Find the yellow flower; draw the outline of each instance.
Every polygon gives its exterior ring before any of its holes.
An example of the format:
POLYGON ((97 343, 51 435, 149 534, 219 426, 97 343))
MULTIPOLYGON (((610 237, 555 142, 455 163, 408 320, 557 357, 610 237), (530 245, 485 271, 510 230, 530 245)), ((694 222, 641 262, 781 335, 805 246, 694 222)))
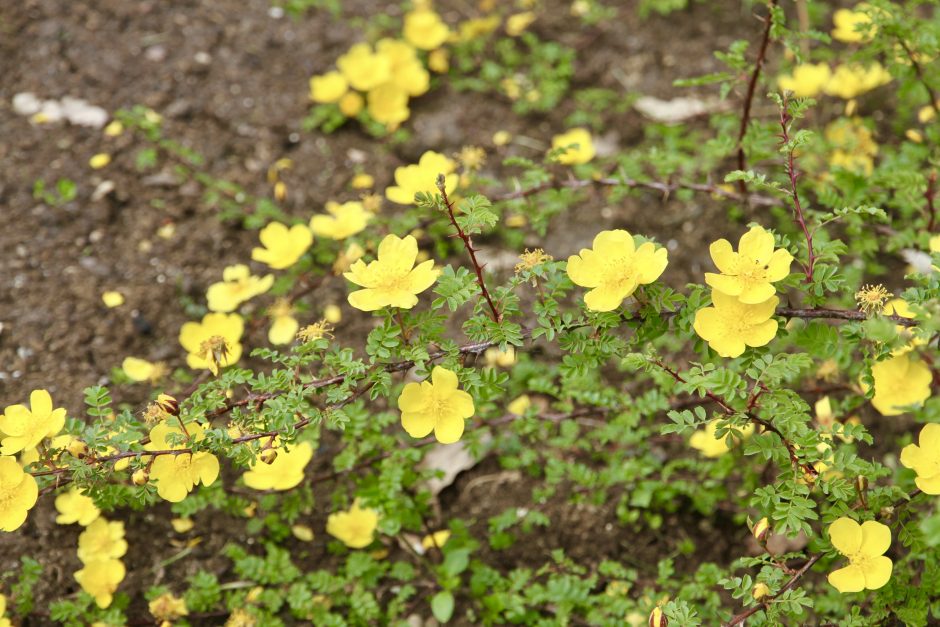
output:
POLYGON ((857 303, 859 310, 869 315, 873 314, 879 311, 883 311, 887 300, 893 296, 882 284, 870 284, 864 286, 855 293, 854 297, 857 303))
POLYGON ((262 229, 258 235, 263 247, 255 247, 252 251, 252 259, 266 264, 275 269, 285 269, 296 263, 308 249, 313 241, 313 236, 306 225, 298 224, 289 228, 285 225, 277 222, 272 222, 262 229))
POLYGON ((471 417, 474 412, 473 398, 466 392, 458 389, 459 382, 456 373, 437 365, 432 371, 430 379, 419 383, 414 382, 406 384, 398 400, 398 407, 402 413, 401 418, 402 426, 411 437, 423 438, 433 431, 436 439, 441 443, 446 444, 457 442, 463 434, 465 426, 465 419, 471 417))
POLYGON ((93 169, 101 169, 107 166, 111 161, 111 156, 106 153, 98 153, 91 157, 89 161, 89 166, 93 169))
POLYGON ((409 96, 414 97, 422 95, 428 91, 430 84, 430 76, 418 57, 414 47, 404 41, 386 38, 381 40, 376 44, 376 48, 379 53, 385 55, 391 61, 392 84, 409 96))
POLYGON ((315 535, 313 531, 310 527, 305 525, 296 524, 291 526, 292 535, 303 542, 313 542, 315 535))
MULTIPOLYGON (((838 9, 833 15, 834 28, 831 32, 832 37, 837 40, 850 43, 869 41, 877 31, 877 27, 873 25, 870 15, 861 11, 853 11, 849 9, 838 9)), ((861 3, 858 8, 867 6, 861 3)))
POLYGON ((210 311, 219 312, 231 312, 244 302, 256 296, 266 293, 274 283, 274 276, 270 274, 262 277, 252 275, 247 265, 238 264, 224 268, 222 281, 210 285, 207 291, 208 307, 210 311))
POLYGON ((362 91, 368 91, 388 81, 391 77, 391 60, 385 55, 375 53, 370 45, 366 43, 360 43, 354 45, 343 55, 337 61, 337 67, 353 88, 362 91))
POLYGON ((26 519, 27 513, 35 504, 38 498, 38 486, 33 476, 24 472, 14 457, 0 456, 0 531, 12 532, 20 527, 26 519))
POLYGON ((430 52, 428 56, 428 67, 436 73, 441 74, 447 73, 449 70, 449 55, 447 49, 440 48, 430 52))
POLYGON ((552 142, 552 148, 557 149, 566 148, 565 152, 558 156, 558 162, 567 165, 574 165, 587 163, 593 159, 596 153, 590 132, 587 129, 578 127, 553 137, 552 142))
POLYGON ((351 92, 346 93, 339 101, 338 105, 341 113, 345 116, 351 118, 357 116, 362 110, 365 104, 364 98, 357 92, 351 92))
POLYGON ((507 410, 510 414, 523 416, 525 413, 532 404, 529 395, 523 394, 511 402, 507 406, 507 410))
POLYGON ((437 48, 446 41, 450 34, 448 26, 443 22, 438 14, 430 9, 425 8, 412 11, 406 14, 404 20, 403 35, 409 43, 422 50, 432 50, 437 48))
POLYGON ((351 201, 340 204, 329 200, 325 205, 326 211, 331 215, 314 215, 309 224, 310 229, 315 235, 335 240, 342 240, 365 229, 372 216, 363 206, 361 202, 351 201))
POLYGON ((310 90, 310 97, 314 102, 323 103, 336 103, 348 92, 348 82, 345 76, 341 73, 337 71, 331 71, 325 74, 312 77, 309 82, 310 90))
POLYGON ((335 537, 351 548, 364 548, 373 542, 375 530, 378 523, 378 514, 375 510, 361 508, 357 499, 348 511, 335 512, 329 515, 326 529, 329 534, 335 537))
POLYGON ((847 517, 840 517, 829 526, 828 531, 831 543, 835 549, 848 558, 849 565, 829 574, 828 580, 840 593, 857 592, 867 589, 872 590, 879 589, 887 583, 891 576, 893 565, 890 559, 883 555, 891 545, 891 535, 890 528, 875 521, 867 521, 861 525, 847 517))
POLYGON ((332 324, 338 324, 342 319, 342 311, 338 305, 330 304, 325 307, 323 311, 323 316, 325 321, 332 324))
POLYGON ((243 476, 246 485, 256 490, 288 490, 297 486, 303 481, 305 468, 311 460, 313 453, 312 446, 306 441, 293 446, 289 451, 279 447, 276 449, 278 454, 271 464, 264 463, 261 459, 256 459, 249 469, 243 476))
POLYGON ((104 129, 104 134, 109 137, 116 137, 121 135, 124 131, 124 125, 118 120, 112 120, 104 129))
MULTIPOLYGON (((520 261, 514 266, 514 271, 517 275, 525 271, 530 271, 542 264, 553 260, 552 256, 545 253, 543 249, 539 248, 530 251, 527 247, 524 252, 520 256, 520 261)), ((507 219, 507 226, 509 221, 507 219)))
POLYGON ((408 93, 393 83, 387 82, 369 91, 367 97, 368 112, 374 120, 392 129, 396 128, 410 116, 410 110, 408 106, 408 93))
POLYGON ((103 609, 109 607, 113 600, 113 595, 121 581, 125 578, 126 571, 124 565, 120 560, 102 558, 86 563, 82 569, 74 573, 75 578, 85 592, 94 597, 96 604, 103 609))
POLYGON ((165 593, 149 601, 148 608, 152 616, 159 622, 168 621, 172 621, 188 615, 188 609, 184 599, 176 597, 170 593, 165 593))
POLYGON ((306 326, 297 332, 296 337, 303 342, 309 342, 326 337, 333 338, 332 332, 333 328, 324 318, 319 321, 306 326))
POLYGON ((383 239, 378 248, 378 258, 367 265, 361 259, 356 261, 344 275, 351 282, 364 288, 349 294, 348 301, 352 306, 363 311, 372 311, 388 306, 410 309, 418 302, 417 294, 429 288, 435 281, 438 275, 432 259, 414 266, 418 252, 417 241, 411 235, 401 238, 391 233, 383 239))
POLYGON ((173 530, 177 533, 182 534, 186 533, 194 528, 195 524, 192 518, 187 517, 183 518, 174 518, 170 520, 173 530))
POLYGON ((166 374, 166 367, 164 363, 160 362, 155 363, 142 359, 130 356, 122 361, 121 367, 127 377, 135 382, 150 381, 155 383, 166 374))
POLYGON ((94 520, 79 536, 77 553, 80 560, 87 564, 99 559, 118 559, 126 554, 128 547, 125 537, 124 523, 119 521, 109 521, 100 516, 94 520))
POLYGON ((774 250, 774 238, 771 233, 758 226, 754 226, 740 238, 737 254, 733 250, 732 245, 726 239, 721 239, 711 244, 710 251, 711 257, 721 274, 705 273, 706 283, 724 294, 737 297, 742 303, 750 305, 764 303, 777 292, 771 283, 787 278, 793 258, 787 250, 783 249, 774 250))
POLYGON ((501 20, 499 15, 491 15, 486 17, 469 19, 461 23, 460 22, 458 39, 463 42, 470 41, 487 35, 493 32, 499 27, 501 20))
POLYGON ((187 364, 194 369, 206 368, 214 371, 217 367, 225 367, 237 362, 241 356, 242 348, 240 341, 244 328, 243 319, 236 313, 209 313, 204 316, 201 322, 187 322, 182 325, 179 336, 180 343, 187 352, 187 364), (224 354, 218 354, 209 350, 215 348, 211 345, 214 338, 221 338, 225 345, 224 354))
POLYGON ((396 168, 394 176, 396 185, 386 189, 386 197, 390 200, 399 204, 406 205, 414 204, 415 193, 422 192, 433 195, 439 193, 436 184, 437 177, 441 174, 445 175, 445 188, 448 194, 452 193, 457 186, 459 178, 455 172, 457 163, 441 154, 433 151, 427 151, 422 156, 417 164, 409 165, 396 168))
POLYGON ((35 448, 45 438, 57 435, 64 428, 66 413, 64 408, 53 409, 52 399, 48 391, 44 389, 31 391, 30 400, 30 408, 20 404, 7 406, 0 420, 0 455, 11 455, 18 452, 35 448))
POLYGON ((512 139, 512 134, 504 130, 500 130, 495 132, 492 138, 492 141, 495 146, 504 146, 508 144, 512 139))
POLYGON ((516 37, 526 30, 536 19, 536 13, 529 11, 510 15, 506 21, 506 31, 509 36, 516 37))
MULTIPOLYGON (((705 457, 714 458, 718 457, 729 451, 730 449, 727 443, 728 435, 720 437, 716 436, 718 420, 713 420, 706 424, 704 429, 695 431, 691 436, 689 442, 690 446, 701 452, 705 457)), ((740 430, 744 437, 748 437, 753 433, 754 429, 753 423, 740 430)), ((732 437, 734 444, 738 443, 737 437, 732 437)))
POLYGON ((639 285, 650 284, 659 278, 667 265, 667 252, 665 248, 658 248, 651 242, 646 242, 636 249, 633 237, 629 232, 620 229, 598 232, 593 241, 593 249, 581 249, 578 255, 569 256, 567 263, 567 274, 576 285, 593 289, 586 293, 584 299, 587 308, 594 311, 611 311, 619 307, 623 300, 633 294, 639 285))
POLYGON ((919 435, 919 445, 911 444, 904 447, 901 452, 900 461, 906 467, 914 470, 916 474, 915 483, 920 490, 929 495, 940 495, 940 423, 931 423, 924 426, 919 435))
POLYGON ((0 627, 12 627, 12 623, 6 616, 6 597, 0 593, 0 627))
POLYGON ((836 96, 846 100, 852 99, 891 81, 892 77, 879 63, 875 62, 870 67, 866 68, 860 65, 839 65, 824 90, 826 94, 836 96))
POLYGON ((495 347, 487 349, 484 354, 484 360, 487 367, 503 367, 507 368, 516 363, 516 356, 514 346, 510 346, 504 351, 495 347))
POLYGON ((696 312, 693 327, 696 333, 703 339, 722 357, 733 358, 740 356, 745 350, 746 346, 759 347, 768 344, 776 335, 778 324, 772 317, 779 300, 777 296, 773 296, 764 302, 757 304, 743 304, 735 297, 713 290, 712 295, 713 306, 700 309, 696 312))
POLYGON ((872 132, 857 119, 846 119, 842 118, 828 125, 825 132, 826 139, 835 147, 829 157, 830 166, 838 167, 855 172, 870 175, 874 168, 874 157, 878 155, 879 147, 873 140, 872 132))
POLYGON ((63 525, 77 523, 82 526, 88 526, 100 516, 100 511, 92 499, 77 488, 73 488, 58 495, 55 500, 55 506, 59 514, 56 518, 56 523, 63 525))
POLYGON ((363 189, 371 189, 374 185, 374 177, 366 173, 358 173, 350 180, 350 186, 354 189, 362 190, 363 189))
POLYGON ((872 374, 874 381, 874 394, 871 405, 884 416, 892 416, 902 414, 907 406, 920 406, 931 394, 932 375, 929 367, 921 360, 908 353, 903 353, 875 363, 872 367, 872 374))
POLYGON ((289 344, 293 339, 299 327, 299 323, 293 315, 295 310, 287 299, 278 299, 268 310, 268 315, 273 321, 268 333, 268 338, 271 343, 275 345, 280 345, 289 344))
POLYGON ((125 300, 124 295, 117 291, 107 291, 102 294, 102 302, 109 308, 115 308, 124 304, 125 300))
POLYGON ((441 548, 445 545, 451 534, 450 530, 444 529, 425 536, 421 539, 421 547, 426 551, 436 547, 441 548))
POLYGON ((225 623, 224 627, 255 627, 258 625, 258 621, 249 611, 242 608, 237 608, 232 611, 225 623))
POLYGON ((365 251, 359 244, 354 242, 348 246, 345 250, 339 253, 333 263, 332 270, 334 274, 339 275, 349 270, 352 264, 363 256, 365 251))
MULTIPOLYGON (((220 467, 218 459, 210 452, 202 451, 194 454, 186 453, 161 455, 154 458, 150 473, 151 479, 155 479, 158 494, 167 501, 174 502, 182 501, 197 484, 210 485, 217 479, 220 467)), ((150 442, 144 446, 147 451, 175 450, 188 447, 184 444, 180 445, 170 445, 166 438, 171 434, 184 434, 179 427, 164 422, 154 426, 150 433, 150 442)), ((191 423, 186 426, 190 436, 196 441, 204 440, 204 428, 197 423, 191 423)))
POLYGON ((831 78, 831 70, 828 64, 824 63, 814 64, 807 63, 796 66, 793 70, 792 75, 782 75, 778 77, 777 84, 780 89, 792 92, 795 97, 815 97, 820 93, 831 78))

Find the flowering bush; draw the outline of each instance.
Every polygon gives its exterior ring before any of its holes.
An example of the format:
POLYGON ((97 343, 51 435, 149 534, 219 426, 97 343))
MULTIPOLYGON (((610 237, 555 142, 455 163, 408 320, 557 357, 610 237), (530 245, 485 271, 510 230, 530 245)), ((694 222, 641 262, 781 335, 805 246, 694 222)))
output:
MULTIPOLYGON (((410 103, 441 84, 550 107, 568 95, 588 105, 535 141, 502 134, 488 148, 424 146, 387 172, 353 172, 351 189, 370 192, 291 212, 277 207, 288 195, 285 158, 268 170, 273 199, 240 200, 221 213, 256 233, 236 265, 217 264, 199 302, 190 303, 171 350, 125 356, 106 384, 85 389, 85 408, 58 408, 46 388, 9 402, 0 418, 0 533, 30 533, 44 498, 54 502, 56 525, 76 525, 77 593, 56 595, 46 610, 28 592, 45 567, 24 554, 21 569, 0 581, 0 615, 73 624, 124 625, 145 607, 157 624, 412 624, 414 615, 463 624, 738 625, 755 624, 926 625, 940 621, 940 359, 940 243, 937 198, 940 20, 931 2, 878 0, 829 13, 822 3, 800 2, 796 17, 774 0, 757 4, 757 47, 736 43, 718 54, 728 71, 679 81, 727 99, 707 119, 652 123, 639 145, 614 149, 590 111, 611 101, 587 89, 569 94, 567 57, 530 33, 540 14, 481 2, 481 16, 461 20, 425 1, 408 3, 400 18, 368 32, 311 80, 309 129, 333 130, 352 117, 395 146, 415 114, 410 103), (225 567, 188 569, 186 579, 163 578, 163 569, 195 550, 198 530, 216 518, 234 530, 218 556, 225 567), (134 554, 164 551, 161 538, 133 541, 141 509, 187 539, 153 571, 134 571, 134 554), (663 208, 710 202, 706 248, 683 249, 663 208), (541 530, 585 523, 601 556, 538 540, 541 530), (458 473, 487 465, 494 472, 468 481, 465 513, 442 507, 458 473), (493 40, 498 68, 467 71, 486 51, 493 40), (614 209, 606 221, 581 219, 597 201, 614 209), (143 407, 121 401, 132 384, 150 394, 143 407), (565 215, 573 215, 571 240, 551 237, 565 215), (504 509, 483 519, 475 507, 486 500, 504 509), (641 204, 643 216, 623 213, 624 199, 641 204), (556 504, 571 505, 573 518, 559 519, 556 504), (492 157, 503 157, 502 170, 486 169, 492 157), (522 69, 555 60, 543 73, 522 69), (544 54, 520 54, 519 41, 544 54), (525 481, 525 495, 504 486, 525 481)), ((137 108, 117 114, 120 124, 193 176, 212 198, 230 188, 198 170, 198 160, 165 138, 160 115, 137 108)), ((589 20, 601 3, 570 2, 571 15, 589 20)))

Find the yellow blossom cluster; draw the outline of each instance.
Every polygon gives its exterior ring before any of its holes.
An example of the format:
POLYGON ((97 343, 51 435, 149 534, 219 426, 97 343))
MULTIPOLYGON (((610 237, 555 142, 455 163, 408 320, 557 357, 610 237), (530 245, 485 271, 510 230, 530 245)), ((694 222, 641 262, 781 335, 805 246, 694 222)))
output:
POLYGON ((831 150, 828 159, 830 166, 837 167, 860 174, 871 175, 874 168, 874 159, 877 155, 879 150, 878 144, 874 141, 872 132, 857 118, 840 118, 829 124, 825 130, 825 137, 831 146, 831 150))
POLYGON ((98 517, 79 535, 78 556, 84 567, 73 574, 75 578, 85 592, 91 595, 100 608, 106 608, 111 605, 114 593, 126 574, 125 566, 120 559, 127 553, 128 545, 124 538, 124 523, 117 521, 109 521, 102 517, 98 517))
POLYGON ((754 226, 740 238, 737 253, 726 239, 721 239, 711 245, 710 254, 720 273, 705 273, 706 283, 712 287, 712 306, 696 311, 693 327, 697 334, 709 344, 720 356, 732 358, 740 356, 748 346, 757 347, 767 345, 776 335, 778 324, 773 315, 779 301, 773 283, 788 277, 793 257, 786 249, 776 249, 773 234, 758 226, 754 226))
POLYGON ((797 97, 815 97, 822 93, 846 100, 850 100, 890 82, 892 78, 889 72, 877 61, 867 66, 856 64, 841 64, 833 71, 827 63, 812 64, 808 63, 796 66, 791 73, 779 76, 777 82, 779 88, 791 92, 797 97))
POLYGON ((337 60, 337 69, 310 79, 310 99, 319 104, 335 104, 344 117, 356 117, 365 109, 373 120, 391 130, 395 129, 410 116, 409 99, 423 95, 429 90, 430 76, 418 53, 418 49, 430 44, 440 45, 450 32, 434 11, 428 10, 409 13, 405 23, 406 40, 386 38, 378 41, 374 47, 368 43, 357 43, 337 60), (443 39, 439 36, 443 26, 443 39))

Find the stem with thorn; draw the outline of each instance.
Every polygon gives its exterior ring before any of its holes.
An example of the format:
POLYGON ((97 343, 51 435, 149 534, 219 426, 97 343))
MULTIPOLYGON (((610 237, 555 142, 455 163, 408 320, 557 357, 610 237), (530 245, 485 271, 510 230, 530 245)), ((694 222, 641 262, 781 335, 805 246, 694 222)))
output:
POLYGON ((802 230, 806 240, 808 261, 803 265, 807 283, 812 282, 815 260, 812 235, 807 227, 797 187, 797 181, 799 174, 796 168, 794 148, 788 145, 791 139, 789 133, 792 120, 788 107, 788 99, 784 97, 781 108, 780 117, 781 132, 780 137, 780 145, 786 149, 786 169, 790 184, 790 193, 793 204, 795 220, 802 230))
POLYGON ((465 248, 468 252, 474 269, 481 292, 487 303, 490 309, 493 320, 498 323, 502 321, 502 316, 492 298, 486 286, 483 275, 483 267, 477 259, 476 255, 477 249, 474 248, 470 237, 460 226, 455 215, 453 203, 449 200, 445 184, 445 178, 443 174, 439 174, 437 180, 437 187, 441 194, 443 202, 446 208, 451 224, 456 231, 456 235, 462 240, 465 248))

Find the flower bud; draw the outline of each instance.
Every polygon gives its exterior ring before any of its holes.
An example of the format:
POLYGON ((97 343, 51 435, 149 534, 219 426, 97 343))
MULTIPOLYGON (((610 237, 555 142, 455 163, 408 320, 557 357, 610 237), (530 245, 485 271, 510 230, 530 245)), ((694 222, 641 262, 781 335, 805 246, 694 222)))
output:
POLYGON ((766 596, 770 593, 770 589, 768 585, 762 582, 758 582, 753 586, 752 591, 752 596, 755 600, 759 600, 766 596))
POLYGON ((178 401, 172 396, 165 394, 160 394, 155 403, 164 411, 172 416, 179 416, 180 412, 178 401))
POLYGON ((752 530, 753 537, 757 540, 759 544, 763 544, 766 542, 771 530, 768 519, 764 516, 755 524, 752 530))
POLYGON ((260 460, 264 463, 270 465, 276 460, 277 456, 277 451, 271 447, 260 452, 260 460))
POLYGON ((867 491, 869 483, 867 477, 862 475, 856 477, 855 485, 856 483, 856 490, 860 493, 867 491))
POLYGON ((149 472, 145 469, 142 468, 135 471, 132 475, 132 481, 134 485, 138 486, 142 486, 146 484, 149 480, 149 472))
POLYGON ((668 627, 668 618, 664 614, 659 606, 656 606, 652 611, 649 617, 648 622, 649 627, 668 627))
POLYGON ((71 455, 79 459, 88 455, 88 445, 81 440, 75 439, 70 441, 66 448, 71 455))

